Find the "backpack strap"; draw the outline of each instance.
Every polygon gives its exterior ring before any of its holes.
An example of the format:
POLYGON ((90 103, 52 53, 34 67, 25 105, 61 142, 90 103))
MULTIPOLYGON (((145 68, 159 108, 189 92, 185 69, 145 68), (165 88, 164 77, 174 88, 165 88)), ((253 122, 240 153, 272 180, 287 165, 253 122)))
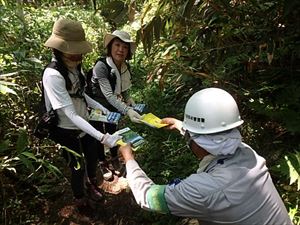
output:
MULTIPOLYGON (((53 61, 51 62, 46 66, 44 70, 47 68, 51 68, 57 70, 64 78, 66 82, 66 88, 67 90, 71 89, 72 84, 71 81, 68 76, 68 72, 66 68, 65 68, 56 61, 53 61)), ((44 71, 43 72, 44 74, 44 71)))
MULTIPOLYGON (((51 68, 56 70, 62 75, 66 82, 66 89, 69 90, 72 88, 72 84, 70 79, 68 75, 68 70, 57 62, 58 61, 52 61, 45 67, 42 74, 44 74, 44 72, 47 68, 51 68)), ((73 94, 69 93, 70 97, 73 98, 83 98, 86 103, 86 101, 84 97, 84 93, 85 79, 81 72, 81 68, 79 66, 78 68, 79 73, 80 86, 79 90, 75 93, 73 94)), ((44 100, 44 91, 43 82, 41 81, 42 100, 43 102, 44 100)), ((46 109, 45 103, 44 106, 46 109)))
MULTIPOLYGON (((93 73, 93 69, 90 69, 90 70, 87 75, 87 84, 88 82, 86 93, 87 93, 94 99, 105 107, 109 110, 115 112, 119 111, 118 110, 108 102, 106 98, 102 92, 100 88, 98 83, 94 83, 90 80, 92 80, 93 73)), ((107 69, 107 73, 106 76, 109 81, 112 91, 114 92, 115 90, 117 78, 115 73, 111 73, 112 68, 108 65, 107 61, 105 56, 101 56, 96 62, 94 66, 100 61, 105 65, 107 69)), ((128 68, 129 71, 130 69, 130 68, 127 64, 128 68)))
MULTIPOLYGON (((106 66, 108 70, 108 79, 111 85, 113 92, 115 89, 116 83, 117 77, 116 79, 116 75, 111 73, 111 69, 112 69, 108 64, 106 60, 106 57, 103 56, 101 57, 97 60, 97 62, 99 61, 103 62, 106 66)), ((130 64, 126 62, 125 62, 127 67, 127 69, 130 73, 131 75, 131 71, 130 64)))
POLYGON ((100 61, 105 64, 108 71, 107 77, 110 83, 111 87, 113 91, 114 92, 116 84, 116 75, 111 73, 111 69, 112 69, 108 64, 106 60, 106 57, 103 56, 101 57, 97 60, 97 62, 100 61))
MULTIPOLYGON (((62 66, 56 61, 53 61, 47 65, 44 70, 47 68, 51 68, 57 70, 64 78, 66 82, 66 89, 69 90, 72 88, 72 84, 70 79, 68 75, 68 70, 66 69, 62 66)), ((79 75, 80 84, 80 88, 75 94, 71 94, 69 93, 71 97, 78 98, 83 98, 84 87, 86 82, 84 77, 82 73, 81 74, 81 69, 78 65, 78 68, 77 68, 80 74, 79 75)))
POLYGON ((114 91, 116 84, 116 76, 115 74, 111 74, 111 68, 106 61, 106 57, 105 56, 101 56, 101 57, 97 59, 94 65, 94 67, 89 70, 86 77, 87 84, 86 86, 85 93, 86 93, 95 100, 111 111, 117 111, 107 100, 101 90, 98 83, 93 83, 92 81, 93 73, 93 69, 98 62, 100 61, 104 64, 107 69, 107 74, 105 74, 108 80, 113 91, 114 91))

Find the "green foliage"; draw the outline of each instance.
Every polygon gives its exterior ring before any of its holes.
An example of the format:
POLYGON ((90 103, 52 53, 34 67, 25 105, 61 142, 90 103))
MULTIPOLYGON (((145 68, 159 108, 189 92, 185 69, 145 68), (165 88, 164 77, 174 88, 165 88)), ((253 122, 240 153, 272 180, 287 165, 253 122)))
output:
POLYGON ((54 21, 60 16, 74 15, 71 9, 62 9, 62 13, 50 8, 42 10, 37 10, 30 7, 25 7, 18 11, 14 10, 14 6, 7 6, 0 9, 1 20, 0 37, 0 66, 1 70, 0 83, 1 92, 7 92, 0 94, 0 105, 1 109, 0 116, 0 175, 1 194, 2 200, 0 204, 2 210, 6 212, 6 216, 2 215, 0 220, 10 224, 18 224, 22 221, 32 221, 33 216, 29 216, 27 207, 36 208, 37 200, 31 200, 35 199, 34 192, 40 199, 42 195, 56 192, 53 189, 57 183, 57 179, 62 179, 62 174, 60 169, 54 156, 59 154, 54 152, 54 147, 45 142, 37 144, 37 140, 31 136, 40 95, 39 84, 43 67, 51 58, 51 52, 42 45, 50 35, 54 21), (24 196, 31 196, 30 204, 24 204, 19 198, 24 199, 24 196), (13 186, 13 191, 9 186, 13 186), (20 211, 26 212, 28 213, 20 213, 20 211))
MULTIPOLYGON (((9 139, 2 141, 0 145, 0 175, 4 170, 8 170, 13 172, 16 174, 21 172, 25 172, 26 169, 28 173, 35 173, 39 170, 43 170, 44 176, 46 173, 51 174, 59 178, 62 174, 59 169, 50 163, 46 160, 42 158, 42 156, 32 151, 29 147, 30 146, 28 134, 26 130, 20 128, 16 141, 15 147, 9 139), (16 151, 13 152, 13 154, 8 154, 9 151, 10 153, 13 147, 16 151)), ((41 175, 36 175, 39 176, 41 175)))
POLYGON ((278 165, 274 166, 273 170, 276 172, 278 172, 284 176, 285 177, 290 179, 289 185, 296 183, 297 189, 299 192, 300 188, 300 151, 298 151, 294 153, 288 153, 288 154, 284 156, 284 158, 279 161, 278 165))
POLYGON ((7 86, 16 86, 16 84, 12 82, 6 81, 8 78, 16 74, 17 73, 10 73, 8 74, 1 74, 0 77, 0 93, 2 94, 6 94, 10 93, 16 95, 16 92, 12 89, 7 86))
POLYGON ((105 4, 101 6, 101 11, 100 15, 112 26, 113 30, 117 29, 118 27, 116 26, 120 26, 122 27, 127 21, 128 5, 126 4, 122 1, 110 1, 105 4))
POLYGON ((287 205, 290 217, 295 224, 300 224, 300 216, 299 212, 300 202, 299 192, 300 188, 300 151, 298 150, 293 152, 285 154, 283 158, 279 160, 279 162, 271 168, 274 176, 280 178, 280 185, 278 185, 279 190, 282 194, 283 198, 284 198, 287 205))
POLYGON ((71 156, 72 154, 75 158, 76 162, 77 163, 75 168, 73 169, 78 170, 84 165, 83 162, 83 156, 79 154, 71 149, 65 146, 61 146, 61 149, 63 149, 67 152, 68 152, 69 159, 68 157, 68 163, 72 162, 71 161, 71 156))
MULTIPOLYGON (((178 80, 185 76, 194 76, 193 82, 199 83, 198 89, 207 86, 221 86, 237 94, 239 98, 246 101, 245 95, 255 103, 249 104, 247 110, 251 110, 257 114, 265 115, 274 122, 278 122, 289 132, 299 134, 300 129, 299 110, 299 93, 298 89, 299 83, 299 32, 299 19, 292 16, 299 13, 299 1, 269 1, 265 2, 257 1, 246 2, 234 1, 229 2, 219 1, 194 1, 187 1, 183 3, 179 1, 168 2, 161 0, 154 13, 150 10, 141 15, 146 20, 137 33, 137 38, 142 41, 145 50, 152 62, 158 69, 154 71, 152 76, 158 77, 161 87, 171 79, 178 80), (264 100, 262 104, 256 104, 260 99, 264 100), (288 7, 291 3, 295 8, 288 7)), ((176 87, 187 86, 183 80, 183 84, 177 83, 176 87)), ((189 84, 184 90, 189 89, 189 84)))

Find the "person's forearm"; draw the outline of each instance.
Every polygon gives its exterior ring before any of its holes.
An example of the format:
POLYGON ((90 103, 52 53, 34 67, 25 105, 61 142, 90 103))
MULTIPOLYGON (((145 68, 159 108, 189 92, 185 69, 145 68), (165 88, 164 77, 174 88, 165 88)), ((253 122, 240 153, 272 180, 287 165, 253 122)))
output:
POLYGON ((125 101, 127 105, 132 106, 136 105, 135 104, 135 103, 131 96, 130 95, 129 91, 128 90, 123 92, 122 91, 122 95, 124 99, 124 101, 125 101))
POLYGON ((81 130, 90 135, 96 139, 100 141, 103 139, 103 134, 99 131, 97 130, 85 120, 77 114, 73 106, 66 106, 68 107, 61 108, 61 109, 70 120, 81 130))
POLYGON ((157 212, 162 213, 170 213, 164 196, 165 190, 166 185, 156 185, 146 174, 139 166, 135 160, 128 160, 126 164, 128 182, 137 203, 143 209, 157 212))
POLYGON ((126 166, 127 176, 128 182, 136 201, 141 207, 145 209, 149 209, 149 206, 147 202, 146 196, 147 192, 154 183, 145 173, 139 166, 137 162, 133 159, 126 161, 126 166))
POLYGON ((109 112, 109 110, 107 109, 99 103, 90 97, 86 94, 84 94, 84 96, 89 107, 93 108, 94 109, 100 109, 104 114, 108 114, 109 112))
POLYGON ((108 102, 121 113, 125 115, 127 112, 129 108, 125 103, 114 94, 109 82, 108 79, 104 78, 99 78, 98 81, 99 89, 100 87, 101 91, 108 102))
POLYGON ((108 102, 121 113, 124 115, 126 115, 128 110, 132 107, 127 106, 124 102, 115 95, 113 94, 105 96, 108 102))

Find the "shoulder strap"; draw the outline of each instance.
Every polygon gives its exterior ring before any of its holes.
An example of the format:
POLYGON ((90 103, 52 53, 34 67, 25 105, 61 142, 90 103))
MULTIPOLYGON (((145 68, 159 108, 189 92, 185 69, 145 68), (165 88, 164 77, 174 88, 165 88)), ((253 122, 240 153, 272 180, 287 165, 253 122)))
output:
MULTIPOLYGON (((64 78, 66 82, 66 88, 67 90, 71 89, 72 84, 70 79, 68 76, 68 71, 56 61, 52 61, 44 68, 43 72, 43 74, 46 68, 51 68, 57 70, 64 78)), ((81 68, 79 66, 78 69, 80 73, 79 77, 80 81, 80 88, 75 94, 71 94, 69 93, 71 98, 83 98, 85 101, 84 95, 83 95, 85 83, 85 79, 81 72, 81 68)), ((44 101, 44 91, 43 82, 41 82, 42 97, 42 101, 44 101)), ((46 109, 46 106, 45 107, 46 109)))
POLYGON ((47 111, 45 101, 45 96, 43 82, 43 77, 44 73, 47 68, 51 68, 57 70, 62 74, 63 74, 63 71, 61 71, 57 68, 60 68, 58 67, 56 62, 55 61, 51 61, 50 63, 45 66, 42 72, 42 78, 40 82, 41 94, 42 94, 40 102, 39 111, 41 117, 45 111, 46 112, 47 111))
POLYGON ((99 60, 100 61, 105 64, 108 71, 108 73, 107 77, 109 81, 113 91, 115 90, 116 80, 116 75, 111 73, 111 69, 112 69, 108 64, 106 60, 106 57, 105 56, 101 56, 96 62, 96 64, 99 60))
POLYGON ((96 63, 100 61, 105 64, 106 67, 108 71, 109 76, 111 72, 111 70, 112 68, 109 66, 106 60, 106 57, 102 56, 97 60, 97 62, 96 63))
POLYGON ((45 69, 47 68, 51 68, 57 70, 64 78, 66 82, 66 88, 67 90, 71 89, 71 85, 72 85, 70 80, 68 76, 68 71, 56 61, 53 61, 49 63, 45 68, 45 69))
MULTIPOLYGON (((66 82, 66 89, 69 90, 72 88, 72 84, 70 79, 68 75, 68 70, 57 62, 56 61, 52 61, 52 62, 48 64, 45 68, 52 68, 58 71, 64 78, 66 82)), ((78 68, 77 68, 80 74, 79 75, 81 93, 84 89, 85 83, 86 82, 85 78, 81 72, 81 68, 79 65, 78 68)))

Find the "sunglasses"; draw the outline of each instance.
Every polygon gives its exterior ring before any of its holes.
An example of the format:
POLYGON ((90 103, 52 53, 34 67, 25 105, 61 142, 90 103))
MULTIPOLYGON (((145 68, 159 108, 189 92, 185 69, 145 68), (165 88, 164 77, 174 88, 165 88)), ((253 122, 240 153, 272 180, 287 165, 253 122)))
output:
POLYGON ((81 54, 77 54, 71 55, 72 54, 68 55, 63 55, 64 58, 70 61, 75 62, 82 61, 83 58, 81 54))

